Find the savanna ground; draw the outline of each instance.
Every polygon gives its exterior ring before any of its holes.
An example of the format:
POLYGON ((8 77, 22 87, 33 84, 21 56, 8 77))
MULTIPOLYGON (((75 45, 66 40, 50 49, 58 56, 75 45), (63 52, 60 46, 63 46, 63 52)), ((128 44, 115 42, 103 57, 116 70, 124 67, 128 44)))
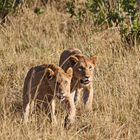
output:
POLYGON ((44 14, 36 15, 32 10, 23 8, 23 11, 14 17, 9 15, 6 23, 0 27, 0 104, 0 140, 20 140, 24 139, 31 140, 73 140, 119 140, 140 140, 140 53, 139 44, 130 49, 126 49, 125 45, 122 43, 118 28, 112 28, 99 32, 95 32, 91 31, 92 25, 86 21, 81 25, 79 25, 66 14, 58 11, 54 8, 48 7, 44 14), (96 55, 98 61, 94 73, 94 93, 93 112, 85 112, 82 104, 80 111, 78 108, 75 124, 68 130, 63 129, 64 113, 59 103, 57 107, 57 113, 58 125, 56 126, 51 125, 47 116, 43 113, 37 114, 33 114, 27 126, 23 125, 22 120, 22 92, 24 79, 29 68, 36 65, 44 63, 54 63, 58 64, 60 53, 65 49, 71 47, 76 47, 81 49, 87 56, 96 55))

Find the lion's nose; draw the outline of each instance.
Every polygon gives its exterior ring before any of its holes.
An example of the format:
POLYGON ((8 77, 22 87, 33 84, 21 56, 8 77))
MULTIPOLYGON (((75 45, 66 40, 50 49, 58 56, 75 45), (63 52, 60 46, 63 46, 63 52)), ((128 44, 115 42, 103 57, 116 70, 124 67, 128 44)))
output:
POLYGON ((89 76, 85 76, 84 79, 87 80, 89 79, 89 76))

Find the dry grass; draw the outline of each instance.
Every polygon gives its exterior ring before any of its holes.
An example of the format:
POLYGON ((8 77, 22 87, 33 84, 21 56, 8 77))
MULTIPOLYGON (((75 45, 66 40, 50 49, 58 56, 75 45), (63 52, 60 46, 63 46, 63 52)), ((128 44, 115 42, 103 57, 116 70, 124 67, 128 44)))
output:
POLYGON ((24 9, 25 12, 15 17, 9 16, 9 20, 5 27, 0 27, 0 91, 0 140, 7 140, 23 139, 32 140, 32 139, 39 140, 63 140, 67 138, 69 140, 91 140, 103 140, 107 139, 114 140, 118 139, 131 140, 140 140, 140 53, 139 46, 135 46, 133 50, 126 50, 121 42, 121 38, 117 29, 110 29, 97 33, 92 33, 90 23, 84 23, 79 27, 76 22, 69 19, 68 15, 60 13, 54 9, 49 9, 49 6, 44 14, 38 16, 28 9, 24 9), (95 70, 94 87, 94 94, 93 111, 89 113, 84 111, 85 110, 81 107, 77 114, 76 122, 70 130, 64 130, 63 127, 64 114, 58 106, 57 110, 58 126, 53 126, 48 122, 48 117, 43 114, 34 114, 30 120, 28 126, 24 126, 22 123, 21 113, 22 109, 22 89, 25 76, 30 67, 36 65, 44 63, 54 63, 58 64, 59 56, 64 49, 70 47, 78 47, 87 55, 91 55, 93 54, 98 56, 98 63, 95 70))

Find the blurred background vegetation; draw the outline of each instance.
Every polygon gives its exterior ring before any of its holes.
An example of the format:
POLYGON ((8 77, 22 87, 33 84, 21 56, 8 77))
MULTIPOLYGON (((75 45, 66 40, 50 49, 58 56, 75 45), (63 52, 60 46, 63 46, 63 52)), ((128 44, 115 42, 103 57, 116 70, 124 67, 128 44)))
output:
POLYGON ((140 0, 88 0, 78 0, 80 1, 72 0, 21 0, 0 0, 0 15, 3 20, 1 21, 5 21, 6 16, 10 13, 14 15, 18 14, 19 9, 21 11, 23 6, 25 6, 33 9, 36 14, 40 14, 44 12, 47 4, 48 4, 54 7, 59 11, 69 13, 71 18, 75 18, 78 24, 82 24, 83 20, 84 21, 92 20, 93 22, 94 29, 90 30, 97 31, 104 30, 111 27, 118 27, 121 35, 122 37, 122 41, 123 43, 127 43, 129 46, 133 46, 140 42, 140 0))

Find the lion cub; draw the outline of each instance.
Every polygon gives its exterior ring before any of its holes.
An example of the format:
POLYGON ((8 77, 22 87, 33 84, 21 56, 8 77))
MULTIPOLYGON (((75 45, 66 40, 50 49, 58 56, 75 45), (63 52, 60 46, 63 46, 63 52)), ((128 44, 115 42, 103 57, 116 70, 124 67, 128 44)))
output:
POLYGON ((53 64, 47 64, 49 65, 43 64, 45 65, 41 65, 34 67, 32 67, 28 72, 24 82, 23 95, 23 115, 25 124, 28 121, 29 113, 31 113, 33 110, 35 103, 40 107, 51 112, 51 118, 54 123, 58 123, 56 122, 55 109, 55 101, 56 97, 65 103, 67 111, 67 116, 65 120, 65 127, 67 124, 67 122, 72 123, 74 122, 75 114, 75 107, 74 102, 70 94, 70 84, 73 72, 72 68, 67 69, 67 70, 65 73, 64 70, 57 66, 53 64))
POLYGON ((93 72, 95 65, 96 61, 96 57, 88 57, 82 54, 82 53, 79 49, 75 48, 70 48, 68 49, 63 51, 60 57, 59 66, 66 71, 71 67, 73 68, 73 76, 71 82, 71 93, 75 101, 79 100, 79 96, 80 96, 79 92, 80 92, 82 88, 83 91, 83 99, 86 109, 90 111, 91 110, 92 110, 93 92, 93 72))

